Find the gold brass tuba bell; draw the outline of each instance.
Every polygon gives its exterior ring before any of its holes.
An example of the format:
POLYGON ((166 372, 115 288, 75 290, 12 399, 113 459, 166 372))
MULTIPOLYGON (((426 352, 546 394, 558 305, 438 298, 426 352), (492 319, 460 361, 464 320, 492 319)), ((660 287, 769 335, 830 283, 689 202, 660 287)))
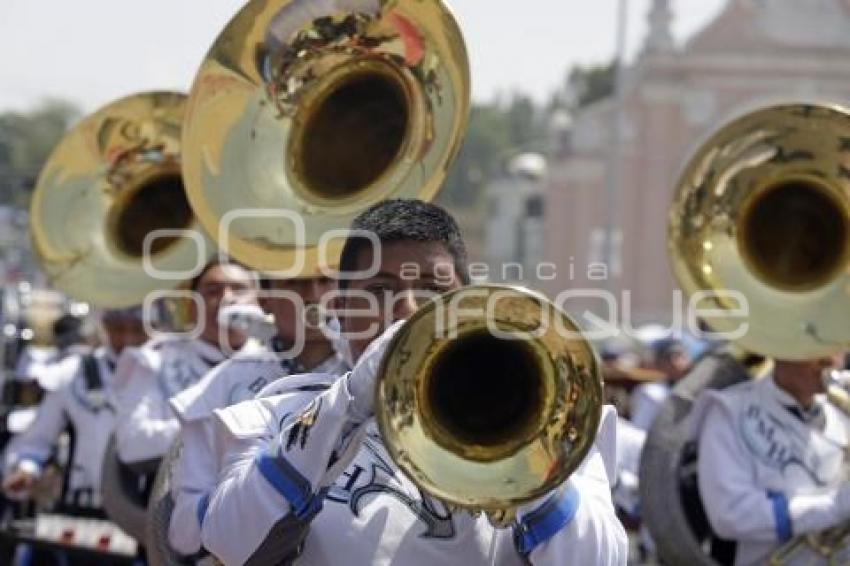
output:
POLYGON ((488 285, 468 287, 437 298, 421 307, 393 337, 380 369, 375 418, 392 459, 420 488, 449 504, 487 513, 498 525, 509 521, 516 506, 540 496, 565 480, 578 466, 592 446, 599 425, 602 403, 602 382, 599 364, 592 348, 569 317, 541 295, 521 288, 488 285))
POLYGON ((442 185, 450 162, 459 148, 467 117, 470 96, 469 71, 464 42, 451 12, 439 1, 403 0, 252 0, 229 22, 209 51, 191 88, 184 134, 184 176, 193 209, 218 246, 247 265, 263 271, 312 272, 319 263, 333 264, 339 241, 332 241, 325 262, 316 248, 324 234, 348 226, 355 215, 373 203, 391 197, 431 199, 442 185))
POLYGON ((673 269, 686 295, 708 291, 698 306, 716 312, 705 320, 716 331, 732 332, 746 322, 749 330, 735 341, 746 350, 784 359, 810 359, 828 355, 850 344, 850 205, 850 111, 840 105, 790 103, 761 108, 727 124, 711 136, 690 160, 681 176, 670 213, 668 247, 673 269), (729 294, 730 290, 746 298, 748 313, 746 319, 734 316, 743 303, 729 294))
POLYGON ((150 291, 179 285, 181 280, 157 277, 148 267, 174 274, 189 271, 205 261, 206 243, 176 236, 147 239, 154 230, 192 230, 201 235, 183 188, 180 164, 180 139, 186 96, 171 92, 150 92, 127 97, 112 103, 84 119, 63 138, 42 169, 31 201, 30 228, 34 249, 51 284, 78 300, 109 308, 138 305, 150 291), (147 246, 148 264, 144 261, 147 246))

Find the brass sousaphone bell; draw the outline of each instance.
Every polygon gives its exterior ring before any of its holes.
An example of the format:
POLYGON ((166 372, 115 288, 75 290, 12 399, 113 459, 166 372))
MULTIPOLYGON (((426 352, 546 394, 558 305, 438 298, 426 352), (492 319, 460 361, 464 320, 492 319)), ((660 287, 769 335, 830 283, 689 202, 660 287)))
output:
POLYGON ((440 1, 400 0, 255 0, 247 4, 224 28, 203 62, 191 90, 184 133, 183 171, 190 201, 202 225, 224 251, 257 270, 295 275, 316 272, 317 264, 334 265, 340 241, 333 240, 319 252, 322 236, 348 227, 354 216, 372 204, 390 197, 431 199, 442 185, 449 164, 459 148, 467 118, 470 94, 468 63, 464 42, 451 12, 440 1))
POLYGON ((682 173, 670 213, 668 247, 673 269, 685 294, 703 293, 704 298, 696 304, 705 312, 714 310, 704 319, 714 330, 731 333, 747 325, 746 332, 733 340, 748 351, 782 359, 813 359, 834 353, 850 343, 850 197, 850 110, 836 104, 789 103, 766 107, 747 114, 723 126, 695 153, 682 173))
POLYGON ((140 304, 149 292, 180 285, 179 274, 191 271, 199 264, 203 265, 208 253, 205 238, 195 220, 183 188, 180 159, 181 136, 186 96, 171 92, 149 92, 135 95, 113 102, 82 120, 60 142, 41 171, 31 202, 30 225, 33 247, 50 283, 75 299, 106 308, 118 308, 140 304), (196 239, 162 233, 163 237, 152 238, 155 230, 187 230, 196 235, 196 239))

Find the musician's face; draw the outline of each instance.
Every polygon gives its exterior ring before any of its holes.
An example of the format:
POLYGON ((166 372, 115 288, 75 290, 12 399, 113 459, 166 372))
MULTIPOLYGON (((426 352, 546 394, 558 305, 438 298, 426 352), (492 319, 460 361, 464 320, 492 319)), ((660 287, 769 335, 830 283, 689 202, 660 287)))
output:
POLYGON ((657 364, 659 370, 663 371, 669 379, 676 381, 683 378, 690 366, 691 361, 687 353, 683 347, 676 346, 671 348, 660 357, 657 364))
MULTIPOLYGON (((221 307, 231 304, 256 304, 257 298, 255 281, 252 275, 245 269, 237 265, 228 264, 213 266, 206 271, 196 285, 195 291, 200 296, 200 305, 191 300, 190 307, 194 320, 198 321, 199 314, 197 308, 202 306, 203 312, 201 338, 213 344, 218 344, 220 338, 218 320, 218 312, 221 307)), ((239 348, 244 341, 244 337, 235 332, 227 333, 231 348, 239 348)), ((219 345, 223 347, 228 345, 219 345)))
POLYGON ((808 378, 811 379, 819 378, 824 370, 836 367, 836 360, 830 356, 818 359, 799 361, 777 361, 776 363, 781 365, 797 374, 799 378, 804 379, 808 378))
POLYGON ((334 282, 330 278, 323 277, 297 279, 271 279, 270 289, 260 301, 261 305, 266 312, 274 315, 279 336, 287 344, 293 343, 300 332, 304 334, 305 343, 327 340, 319 328, 322 321, 313 319, 324 295, 334 287, 334 282), (294 301, 292 294, 296 295, 299 299, 294 301), (275 296, 276 290, 281 295, 275 296))
POLYGON ((138 346, 144 343, 147 339, 143 323, 141 320, 130 318, 107 319, 102 322, 107 341, 117 355, 126 347, 138 346))
POLYGON ((364 271, 377 264, 377 273, 369 277, 350 281, 348 288, 351 292, 343 296, 337 305, 340 310, 338 314, 344 335, 348 337, 354 359, 358 358, 372 340, 382 333, 384 329, 395 321, 409 318, 417 309, 419 305, 435 294, 439 294, 459 288, 462 284, 455 270, 453 257, 442 244, 434 242, 401 241, 382 245, 376 259, 371 249, 362 250, 357 262, 359 270, 364 271))
POLYGON ((800 361, 784 360, 776 360, 774 374, 778 385, 787 390, 803 391, 808 395, 814 395, 825 391, 822 377, 825 370, 841 367, 841 357, 837 356, 817 359, 800 361))

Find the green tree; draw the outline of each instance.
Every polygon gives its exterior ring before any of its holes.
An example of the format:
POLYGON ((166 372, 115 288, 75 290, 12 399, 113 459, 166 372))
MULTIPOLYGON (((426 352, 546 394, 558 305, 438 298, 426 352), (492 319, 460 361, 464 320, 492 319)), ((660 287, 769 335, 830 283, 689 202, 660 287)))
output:
POLYGON ((9 112, 0 114, 0 194, 3 198, 24 207, 28 200, 28 195, 24 189, 28 189, 53 149, 74 122, 79 119, 81 114, 77 107, 68 102, 56 99, 50 99, 45 101, 32 111, 27 113, 9 112))
POLYGON ((523 148, 529 144, 536 144, 541 135, 541 124, 539 120, 539 111, 532 99, 524 95, 516 94, 512 99, 505 110, 506 118, 508 122, 510 137, 510 144, 518 148, 523 148))
POLYGON ((469 206, 475 202, 483 186, 492 173, 499 154, 510 142, 510 130, 504 114, 496 104, 476 104, 471 109, 469 122, 461 148, 448 176, 446 183, 439 201, 451 206, 469 206))
POLYGON ((565 95, 568 106, 575 110, 589 105, 613 94, 616 74, 616 64, 612 61, 606 64, 585 66, 575 65, 568 74, 565 86, 565 95))
POLYGON ((466 207, 476 203, 487 183, 502 172, 508 159, 520 152, 532 150, 539 151, 543 143, 545 122, 538 107, 531 98, 521 94, 515 94, 506 103, 498 101, 485 104, 475 104, 471 111, 469 123, 463 144, 452 168, 440 198, 441 202, 450 206, 466 207))

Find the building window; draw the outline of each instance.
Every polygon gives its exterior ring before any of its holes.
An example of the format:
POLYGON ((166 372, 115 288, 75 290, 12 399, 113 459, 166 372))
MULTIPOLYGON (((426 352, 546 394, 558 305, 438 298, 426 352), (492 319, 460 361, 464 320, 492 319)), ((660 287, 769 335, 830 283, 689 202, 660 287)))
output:
POLYGON ((543 197, 540 195, 533 195, 526 200, 526 207, 525 214, 527 218, 542 218, 544 215, 544 206, 543 197))

